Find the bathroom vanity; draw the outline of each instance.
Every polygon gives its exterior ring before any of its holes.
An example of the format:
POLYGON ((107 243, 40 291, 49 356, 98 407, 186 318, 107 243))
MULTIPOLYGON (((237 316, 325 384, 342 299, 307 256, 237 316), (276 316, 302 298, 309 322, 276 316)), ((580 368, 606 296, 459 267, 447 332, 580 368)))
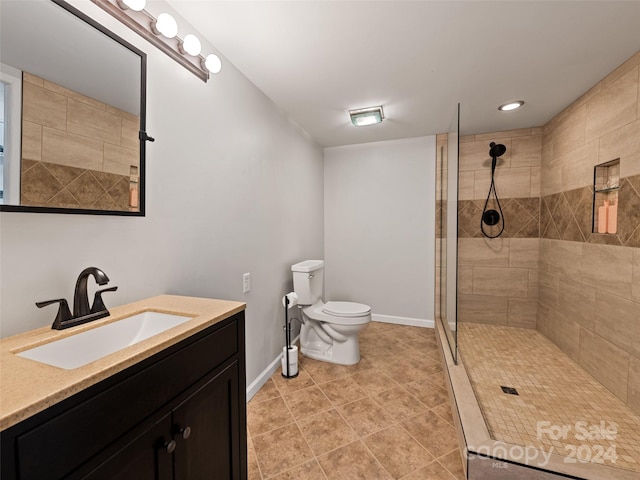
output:
POLYGON ((90 324, 62 331, 44 328, 2 340, 0 364, 1 479, 39 479, 188 479, 247 479, 244 303, 187 297, 162 296, 111 309, 111 317, 93 323, 104 325, 146 310, 193 317, 183 324, 78 368, 66 370, 16 356, 21 351, 99 326, 90 324))

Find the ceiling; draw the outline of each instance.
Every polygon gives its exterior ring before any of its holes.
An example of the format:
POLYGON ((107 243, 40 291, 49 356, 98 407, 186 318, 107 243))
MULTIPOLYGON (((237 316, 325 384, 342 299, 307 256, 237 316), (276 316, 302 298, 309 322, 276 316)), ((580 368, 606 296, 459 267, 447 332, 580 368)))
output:
POLYGON ((449 131, 457 101, 461 103, 461 133, 478 133, 542 125, 640 49, 640 1, 419 1, 315 0, 263 1, 169 0, 169 4, 207 38, 219 51, 321 145, 326 147, 421 136, 449 131), (349 121, 348 110, 383 104, 386 118, 382 124, 356 128, 349 121), (498 105, 518 98, 526 101, 524 108, 511 112, 498 112, 498 105))

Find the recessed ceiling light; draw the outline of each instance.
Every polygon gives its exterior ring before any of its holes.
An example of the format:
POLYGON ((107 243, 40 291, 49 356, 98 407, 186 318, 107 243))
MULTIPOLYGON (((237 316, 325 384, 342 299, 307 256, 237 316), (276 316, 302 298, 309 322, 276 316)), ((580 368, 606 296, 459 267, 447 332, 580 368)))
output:
POLYGON ((513 102, 511 102, 502 105, 497 108, 501 111, 509 111, 514 110, 522 106, 525 102, 521 100, 513 102))
POLYGON ((353 125, 358 127, 371 125, 381 123, 384 118, 384 114, 382 106, 377 106, 375 107, 370 107, 361 109, 351 110, 349 112, 351 120, 353 125))

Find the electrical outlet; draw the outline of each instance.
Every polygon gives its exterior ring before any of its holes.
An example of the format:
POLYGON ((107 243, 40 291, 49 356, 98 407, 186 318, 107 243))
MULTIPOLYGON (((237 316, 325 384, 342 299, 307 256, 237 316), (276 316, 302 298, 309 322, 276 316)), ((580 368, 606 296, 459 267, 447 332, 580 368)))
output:
POLYGON ((248 293, 251 289, 251 282, 250 273, 246 273, 244 274, 243 275, 243 293, 248 293))

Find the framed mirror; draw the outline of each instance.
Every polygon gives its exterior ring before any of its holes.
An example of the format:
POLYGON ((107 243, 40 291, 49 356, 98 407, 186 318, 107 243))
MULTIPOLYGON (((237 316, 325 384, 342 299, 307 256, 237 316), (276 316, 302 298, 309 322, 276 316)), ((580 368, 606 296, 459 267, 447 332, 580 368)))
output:
POLYGON ((146 54, 133 46, 62 0, 1 0, 0 5, 0 168, 0 211, 145 216, 145 144, 146 72, 146 54))

